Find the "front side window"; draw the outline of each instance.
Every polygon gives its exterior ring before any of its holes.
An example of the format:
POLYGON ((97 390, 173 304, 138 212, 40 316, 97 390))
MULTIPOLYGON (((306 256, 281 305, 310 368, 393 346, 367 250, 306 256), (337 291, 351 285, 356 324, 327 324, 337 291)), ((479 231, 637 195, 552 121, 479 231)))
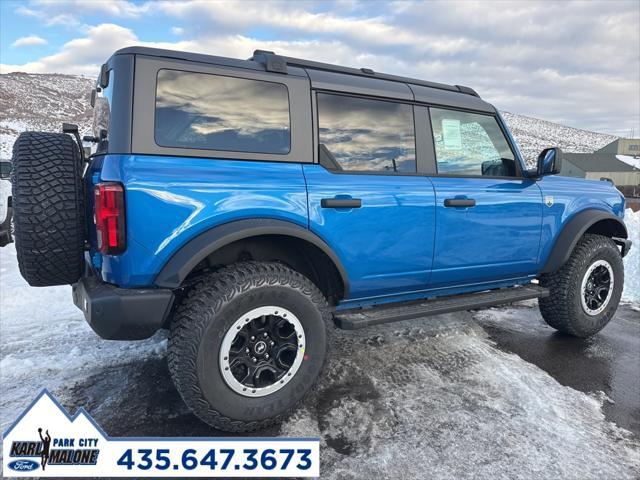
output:
POLYGON ((320 93, 317 97, 320 152, 321 161, 327 168, 338 171, 360 171, 398 173, 416 173, 416 167, 413 106, 394 102, 320 93))
POLYGON ((496 120, 493 116, 444 109, 430 108, 431 123, 433 131, 438 173, 445 175, 494 176, 516 176, 515 157, 505 137, 496 120))
POLYGON ((155 125, 155 140, 159 146, 275 154, 287 154, 290 150, 290 124, 288 91, 284 84, 209 74, 163 69, 158 72, 156 92, 155 125))

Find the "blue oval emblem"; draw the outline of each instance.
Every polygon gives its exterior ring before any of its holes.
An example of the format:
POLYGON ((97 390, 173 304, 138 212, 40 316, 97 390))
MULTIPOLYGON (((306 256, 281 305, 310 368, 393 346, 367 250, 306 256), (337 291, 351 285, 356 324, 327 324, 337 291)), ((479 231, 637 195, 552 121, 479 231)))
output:
POLYGON ((21 460, 16 460, 9 463, 8 466, 11 469, 15 471, 32 471, 38 468, 39 464, 34 461, 26 459, 21 460))

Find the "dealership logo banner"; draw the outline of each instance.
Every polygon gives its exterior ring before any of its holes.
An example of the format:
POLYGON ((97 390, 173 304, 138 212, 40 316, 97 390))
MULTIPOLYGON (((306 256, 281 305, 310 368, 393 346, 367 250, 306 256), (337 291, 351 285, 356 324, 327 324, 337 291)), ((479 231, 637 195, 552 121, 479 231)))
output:
POLYGON ((5 477, 240 477, 319 477, 319 440, 315 438, 231 438, 217 437, 169 438, 155 437, 131 438, 127 437, 113 438, 108 436, 82 407, 72 417, 47 390, 43 391, 3 435, 3 469, 5 477))

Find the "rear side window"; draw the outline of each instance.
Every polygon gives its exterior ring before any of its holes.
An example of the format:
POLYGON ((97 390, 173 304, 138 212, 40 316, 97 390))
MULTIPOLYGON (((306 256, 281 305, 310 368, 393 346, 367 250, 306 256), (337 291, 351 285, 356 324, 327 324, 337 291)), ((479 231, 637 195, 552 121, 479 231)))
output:
POLYGON ((430 112, 436 156, 438 173, 446 175, 481 176, 516 176, 514 155, 494 116, 436 108, 430 108, 430 112))
POLYGON ((275 154, 288 154, 291 142, 288 90, 284 84, 209 74, 163 69, 158 72, 156 92, 155 125, 155 141, 159 146, 275 154))
POLYGON ((366 171, 394 173, 416 173, 415 137, 413 109, 411 105, 393 102, 319 93, 317 97, 320 152, 321 163, 329 169, 339 171, 366 171))

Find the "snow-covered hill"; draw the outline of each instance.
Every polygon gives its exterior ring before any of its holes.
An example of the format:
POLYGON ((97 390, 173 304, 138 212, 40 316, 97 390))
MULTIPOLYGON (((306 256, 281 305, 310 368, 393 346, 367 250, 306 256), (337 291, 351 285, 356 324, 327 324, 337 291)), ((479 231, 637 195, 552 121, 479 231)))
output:
MULTIPOLYGON (((12 145, 20 132, 27 130, 36 130, 59 131, 63 121, 79 124, 83 133, 89 133, 92 114, 89 102, 89 95, 95 81, 88 78, 69 75, 12 73, 0 75, 0 158, 10 158, 12 145)), ((546 121, 507 112, 503 112, 504 117, 518 142, 528 164, 532 167, 539 152, 544 148, 550 146, 558 146, 569 152, 592 152, 613 141, 617 137, 573 128, 546 121)))
POLYGON ((522 153, 528 165, 533 166, 541 150, 551 146, 559 146, 563 151, 579 153, 591 153, 614 141, 617 137, 574 128, 543 120, 507 112, 501 112, 520 148, 522 153))
POLYGON ((90 93, 95 81, 84 77, 70 75, 10 73, 0 75, 0 158, 10 158, 13 144, 19 133, 28 130, 51 131, 60 131, 62 122, 76 123, 80 126, 83 134, 88 134, 91 126, 92 112, 89 102, 90 93))

